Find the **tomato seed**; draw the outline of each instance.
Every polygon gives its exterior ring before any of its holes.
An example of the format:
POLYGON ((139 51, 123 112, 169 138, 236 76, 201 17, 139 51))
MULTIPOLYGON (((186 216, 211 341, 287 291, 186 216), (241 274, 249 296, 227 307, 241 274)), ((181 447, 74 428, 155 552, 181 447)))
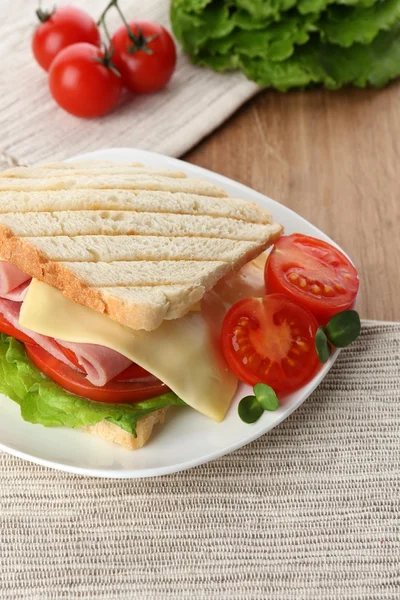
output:
POLYGON ((329 296, 333 296, 334 294, 334 293, 331 287, 326 285, 324 285, 324 291, 325 295, 329 296))
POLYGON ((309 347, 305 342, 301 340, 297 340, 296 342, 299 347, 300 347, 302 351, 308 352, 309 348, 309 347))
POLYGON ((341 293, 344 293, 345 292, 345 288, 340 284, 339 283, 335 283, 335 289, 341 293))
POLYGON ((317 285, 315 284, 311 286, 311 290, 313 294, 317 294, 316 295, 321 293, 321 288, 317 285))

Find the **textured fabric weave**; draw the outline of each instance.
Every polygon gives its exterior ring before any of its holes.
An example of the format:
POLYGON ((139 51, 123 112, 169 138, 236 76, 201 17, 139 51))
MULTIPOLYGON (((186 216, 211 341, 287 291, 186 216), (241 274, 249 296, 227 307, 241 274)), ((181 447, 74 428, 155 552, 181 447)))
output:
MULTIPOLYGON (((0 151, 24 163, 32 164, 40 161, 64 159, 76 154, 111 147, 136 147, 175 156, 181 155, 219 125, 245 101, 258 91, 257 85, 249 81, 241 73, 219 74, 192 65, 179 50, 177 69, 168 87, 159 93, 133 97, 125 93, 118 109, 101 119, 84 120, 73 117, 57 107, 49 92, 46 73, 40 69, 31 56, 30 43, 36 19, 34 11, 38 3, 24 0, 2 0, 1 5, 4 18, 0 22, 0 55, 12 57, 12 69, 8 60, 0 61, 0 122, 1 128, 0 151)), ((158 21, 169 27, 169 12, 170 0, 123 0, 120 4, 129 19, 146 19, 158 21)), ((74 0, 74 4, 88 11, 97 19, 108 0, 74 0)), ((121 24, 115 10, 111 10, 107 21, 112 32, 121 24)))
POLYGON ((1 600, 99 599, 128 599, 307 600, 356 600, 398 599, 400 595, 400 324, 364 322, 361 338, 353 346, 343 351, 327 378, 302 407, 273 431, 246 447, 212 463, 182 473, 149 480, 99 480, 58 473, 0 453, 1 600))

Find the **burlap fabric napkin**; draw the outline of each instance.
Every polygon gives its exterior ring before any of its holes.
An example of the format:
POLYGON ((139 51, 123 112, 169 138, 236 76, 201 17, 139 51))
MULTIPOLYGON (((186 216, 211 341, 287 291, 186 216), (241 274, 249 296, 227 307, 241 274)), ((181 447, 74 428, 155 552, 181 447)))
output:
POLYGON ((0 453, 1 599, 83 599, 259 600, 398 599, 400 595, 400 533, 399 514, 400 492, 400 324, 364 322, 360 340, 342 352, 330 374, 307 402, 277 428, 245 448, 212 463, 182 473, 149 480, 100 480, 58 473, 0 453))
MULTIPOLYGON (((31 57, 30 42, 36 18, 33 12, 37 6, 37 0, 1 0, 0 39, 0 55, 4 58, 0 62, 0 152, 23 163, 32 164, 41 161, 63 159, 76 154, 108 147, 134 147, 167 154, 178 157, 218 126, 246 100, 257 92, 258 87, 239 73, 221 75, 208 70, 194 67, 183 54, 179 52, 176 72, 167 88, 156 94, 132 98, 124 95, 119 109, 101 119, 83 121, 67 114, 56 106, 49 93, 46 75, 31 57)), ((169 10, 170 0, 121 0, 120 4, 129 18, 144 18, 158 21, 169 27, 169 10)), ((89 11, 94 18, 98 17, 108 0, 73 0, 75 4, 89 11)), ((111 10, 109 21, 111 31, 121 23, 111 10)), ((51 7, 53 2, 49 1, 42 4, 51 7)))

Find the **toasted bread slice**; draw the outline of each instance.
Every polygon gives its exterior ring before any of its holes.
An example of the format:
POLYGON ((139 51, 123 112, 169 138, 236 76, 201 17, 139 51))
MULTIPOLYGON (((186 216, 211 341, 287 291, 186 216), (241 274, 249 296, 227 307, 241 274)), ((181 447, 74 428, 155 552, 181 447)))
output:
POLYGON ((120 445, 129 450, 134 450, 139 449, 144 446, 150 437, 155 426, 164 422, 167 407, 150 413, 138 421, 136 429, 137 438, 114 424, 106 420, 104 420, 95 425, 82 427, 82 430, 98 436, 107 441, 113 442, 120 445))
POLYGON ((101 167, 103 170, 108 169, 113 169, 117 166, 132 167, 141 167, 145 166, 141 163, 123 161, 119 162, 106 160, 90 159, 80 159, 72 161, 64 162, 57 162, 47 163, 39 166, 44 168, 63 169, 78 169, 84 167, 88 169, 97 169, 101 167))
POLYGON ((55 165, 34 168, 34 177, 29 169, 12 169, 0 176, 0 256, 34 277, 59 289, 72 300, 106 314, 115 320, 134 329, 155 330, 163 320, 182 317, 221 278, 256 257, 280 236, 282 229, 267 212, 251 202, 227 197, 223 190, 205 181, 148 173, 134 174, 118 172, 118 166, 91 163, 84 166, 88 173, 82 174, 82 163, 68 164, 65 169, 55 165), (60 174, 49 176, 51 170, 60 174))
POLYGON ((151 168, 143 166, 119 165, 115 162, 113 166, 106 167, 102 166, 95 167, 95 165, 87 166, 76 165, 74 168, 57 168, 55 164, 50 167, 18 167, 10 169, 5 172, 0 173, 0 178, 34 179, 55 178, 63 178, 67 176, 86 176, 88 177, 110 175, 117 175, 129 177, 141 175, 169 177, 179 179, 183 179, 187 176, 182 172, 178 172, 163 168, 151 168))

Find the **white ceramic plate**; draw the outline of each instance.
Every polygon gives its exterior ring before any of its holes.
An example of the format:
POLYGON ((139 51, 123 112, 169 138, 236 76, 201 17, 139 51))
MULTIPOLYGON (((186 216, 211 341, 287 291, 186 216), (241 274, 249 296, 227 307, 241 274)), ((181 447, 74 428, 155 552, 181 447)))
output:
MULTIPOLYGON (((79 431, 65 428, 46 428, 24 422, 20 416, 18 405, 0 394, 0 448, 14 455, 42 465, 77 474, 100 477, 125 478, 152 477, 184 470, 215 459, 249 443, 269 431, 285 419, 305 401, 326 375, 337 356, 337 351, 309 384, 286 398, 284 403, 276 412, 270 413, 265 412, 259 421, 252 425, 243 424, 237 415, 237 400, 251 392, 250 387, 243 384, 239 386, 238 393, 224 422, 218 424, 189 408, 175 408, 170 410, 165 424, 140 451, 131 452, 79 431)), ((253 190, 227 178, 182 161, 146 151, 131 149, 107 149, 79 156, 74 159, 93 158, 120 161, 135 161, 154 167, 167 167, 183 171, 190 177, 199 177, 222 187, 232 196, 244 198, 257 203, 272 213, 276 221, 284 225, 286 234, 300 232, 334 243, 328 237, 307 221, 284 206, 253 190)))

